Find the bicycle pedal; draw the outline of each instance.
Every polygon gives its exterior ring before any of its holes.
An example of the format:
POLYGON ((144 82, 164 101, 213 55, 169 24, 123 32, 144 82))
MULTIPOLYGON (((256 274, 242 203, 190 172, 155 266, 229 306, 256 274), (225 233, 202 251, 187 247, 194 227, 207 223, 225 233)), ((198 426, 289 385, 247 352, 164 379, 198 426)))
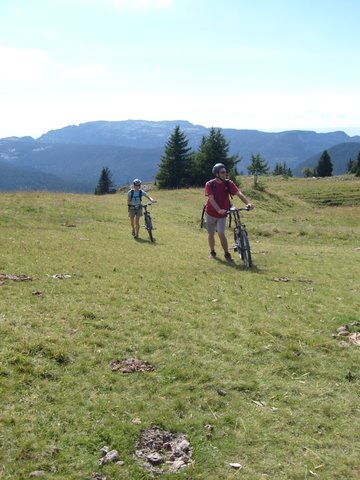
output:
POLYGON ((232 247, 235 252, 237 251, 237 245, 233 244, 233 246, 232 247))

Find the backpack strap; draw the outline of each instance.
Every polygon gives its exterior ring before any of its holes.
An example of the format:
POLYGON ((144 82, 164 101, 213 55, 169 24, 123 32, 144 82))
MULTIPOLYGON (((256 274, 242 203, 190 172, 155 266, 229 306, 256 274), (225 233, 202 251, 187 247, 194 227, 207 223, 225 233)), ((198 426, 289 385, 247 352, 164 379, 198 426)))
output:
MULTIPOLYGON (((131 189, 130 198, 130 200, 132 200, 134 195, 134 189, 131 189)), ((141 203, 142 197, 142 191, 140 188, 139 193, 139 197, 141 203)))
MULTIPOLYGON (((229 184, 229 179, 226 179, 225 182, 225 188, 227 192, 231 199, 233 198, 232 194, 230 193, 229 184)), ((216 188, 216 183, 214 179, 213 179, 211 180, 210 181, 210 185, 212 190, 216 188)))

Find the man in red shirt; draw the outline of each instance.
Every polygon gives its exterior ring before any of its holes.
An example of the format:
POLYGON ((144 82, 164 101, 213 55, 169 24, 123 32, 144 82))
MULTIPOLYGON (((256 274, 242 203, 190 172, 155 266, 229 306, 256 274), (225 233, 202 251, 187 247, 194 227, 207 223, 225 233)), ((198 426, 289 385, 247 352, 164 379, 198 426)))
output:
POLYGON ((215 245, 215 231, 217 231, 224 253, 226 261, 233 261, 228 250, 228 242, 225 233, 227 213, 230 207, 230 201, 229 196, 237 196, 245 203, 247 208, 251 209, 254 208, 242 192, 238 188, 232 180, 226 180, 227 169, 223 164, 219 163, 213 166, 212 172, 215 178, 207 182, 205 186, 205 194, 207 201, 205 209, 206 225, 208 233, 208 241, 210 249, 210 258, 216 258, 215 245))

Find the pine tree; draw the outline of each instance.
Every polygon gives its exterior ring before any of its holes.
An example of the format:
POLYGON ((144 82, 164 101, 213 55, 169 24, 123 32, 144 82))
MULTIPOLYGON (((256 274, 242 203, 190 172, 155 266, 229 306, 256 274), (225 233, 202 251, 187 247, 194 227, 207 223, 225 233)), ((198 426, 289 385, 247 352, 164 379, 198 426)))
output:
POLYGON ((321 177, 325 177, 332 176, 333 167, 330 156, 327 151, 325 149, 320 158, 316 168, 315 170, 316 176, 321 177))
POLYGON ((355 176, 360 177, 360 152, 359 150, 356 162, 354 162, 355 166, 354 164, 354 170, 355 176))
POLYGON ((179 188, 188 185, 189 181, 189 175, 191 156, 191 149, 188 145, 188 140, 183 132, 180 131, 180 127, 176 126, 173 132, 169 138, 165 146, 164 154, 161 158, 161 162, 159 166, 159 170, 155 178, 159 188, 179 188))
POLYGON ((273 174, 275 176, 277 176, 282 175, 282 168, 281 164, 277 162, 274 169, 273 174))
POLYGON ((115 187, 112 180, 112 175, 108 167, 103 167, 102 171, 101 172, 99 180, 94 192, 95 195, 102 195, 106 194, 115 193, 116 191, 115 187))
POLYGON ((355 164, 355 162, 350 158, 347 164, 347 173, 354 173, 353 170, 353 168, 355 164))
POLYGON ((215 164, 222 163, 227 169, 229 178, 235 181, 237 174, 236 164, 240 161, 237 155, 229 156, 229 143, 225 138, 220 129, 214 129, 213 126, 210 130, 209 135, 203 137, 198 150, 193 158, 193 172, 191 184, 195 186, 201 186, 212 177, 212 169, 215 164))
POLYGON ((247 168, 250 174, 254 175, 254 185, 255 189, 258 185, 258 176, 260 175, 264 175, 268 174, 269 171, 268 162, 263 159, 260 154, 252 154, 251 157, 251 163, 247 168))

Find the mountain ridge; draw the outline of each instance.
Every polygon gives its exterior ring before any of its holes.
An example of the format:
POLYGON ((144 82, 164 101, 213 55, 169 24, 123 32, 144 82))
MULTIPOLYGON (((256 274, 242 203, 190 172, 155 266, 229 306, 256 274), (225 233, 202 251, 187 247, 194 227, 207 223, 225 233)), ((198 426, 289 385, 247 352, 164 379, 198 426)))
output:
MULTIPOLYGON (((50 179, 47 188, 58 190, 59 185, 58 180, 63 179, 64 183, 75 185, 75 192, 77 182, 82 184, 80 191, 87 185, 86 189, 89 193, 94 190, 102 167, 107 166, 113 174, 113 179, 116 185, 123 185, 135 177, 140 177, 147 181, 152 180, 157 171, 165 145, 177 124, 189 140, 189 145, 196 151, 204 135, 208 135, 210 128, 193 124, 186 120, 172 120, 156 121, 138 120, 106 121, 101 120, 72 125, 49 131, 36 139, 29 137, 9 137, 0 139, 0 171, 3 165, 25 168, 55 176, 56 189, 50 179)), ((351 137, 342 131, 319 133, 309 130, 292 130, 280 132, 264 132, 257 130, 214 127, 220 128, 229 145, 230 154, 238 154, 241 159, 238 168, 239 172, 247 172, 246 166, 250 163, 251 154, 259 153, 269 164, 270 170, 274 168, 275 164, 284 162, 300 176, 302 170, 297 167, 317 155, 321 156, 322 150, 328 150, 338 144, 346 145, 360 142, 360 136, 351 137)), ((8 177, 7 182, 0 181, 0 189, 14 189, 21 188, 15 174, 12 180, 8 177)), ((349 157, 344 153, 346 159, 339 163, 340 173, 345 173, 349 157)))

